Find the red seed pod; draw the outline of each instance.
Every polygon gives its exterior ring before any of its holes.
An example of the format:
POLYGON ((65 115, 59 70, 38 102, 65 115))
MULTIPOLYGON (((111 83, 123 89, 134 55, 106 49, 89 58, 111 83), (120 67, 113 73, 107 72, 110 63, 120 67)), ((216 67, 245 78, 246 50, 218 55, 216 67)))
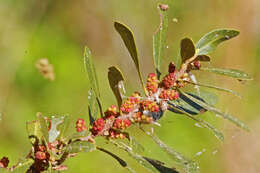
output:
POLYGON ((0 168, 7 168, 9 163, 9 159, 6 157, 2 157, 0 161, 0 168))
POLYGON ((163 11, 167 11, 169 7, 168 6, 167 4, 159 4, 160 9, 163 11))
POLYGON ((164 77, 162 81, 162 84, 164 88, 169 89, 167 88, 172 88, 173 87, 176 80, 176 75, 174 73, 170 73, 164 77))
POLYGON ((41 160, 45 160, 47 158, 46 153, 41 151, 38 151, 34 154, 36 159, 41 160))
POLYGON ((85 130, 87 130, 87 129, 84 119, 79 118, 76 122, 76 128, 77 132, 81 132, 85 130))
POLYGON ((200 61, 194 61, 193 63, 195 68, 199 70, 201 68, 201 64, 200 61))

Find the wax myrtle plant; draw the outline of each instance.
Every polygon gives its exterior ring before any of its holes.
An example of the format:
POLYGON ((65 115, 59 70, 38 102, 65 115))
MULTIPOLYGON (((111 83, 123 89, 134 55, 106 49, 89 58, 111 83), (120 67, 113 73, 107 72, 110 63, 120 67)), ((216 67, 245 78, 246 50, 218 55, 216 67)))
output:
POLYGON ((253 79, 249 75, 239 70, 208 67, 206 63, 211 61, 209 54, 216 49, 218 45, 238 35, 238 31, 231 29, 216 29, 203 36, 195 45, 190 38, 183 38, 180 43, 180 66, 173 62, 168 62, 168 69, 161 69, 161 65, 165 55, 166 46, 166 38, 168 26, 168 15, 167 17, 168 6, 164 4, 160 4, 158 8, 160 19, 159 27, 153 36, 153 53, 154 69, 148 75, 145 83, 141 73, 137 48, 133 34, 129 27, 119 22, 114 23, 115 30, 118 32, 130 54, 138 73, 139 78, 143 91, 136 91, 129 96, 126 96, 124 86, 124 77, 119 68, 113 66, 108 69, 108 73, 109 85, 118 103, 112 105, 103 111, 101 104, 99 86, 97 77, 90 49, 86 46, 84 56, 84 64, 88 76, 90 87, 88 95, 88 100, 89 124, 87 124, 86 117, 79 117, 75 123, 75 133, 66 136, 66 132, 71 122, 67 116, 55 117, 45 117, 41 113, 37 113, 37 120, 27 123, 28 136, 32 146, 26 157, 13 166, 8 166, 9 161, 7 157, 3 157, 0 161, 1 172, 25 172, 29 173, 52 172, 66 170, 69 168, 63 164, 69 158, 74 157, 80 152, 90 152, 99 151, 109 155, 117 161, 123 168, 132 173, 136 171, 129 166, 126 161, 104 147, 96 140, 98 137, 113 145, 123 152, 125 152, 139 164, 151 172, 158 173, 176 173, 180 172, 191 173, 198 173, 200 172, 198 163, 192 159, 188 158, 163 142, 150 130, 146 130, 155 125, 160 125, 160 119, 164 116, 167 111, 171 112, 175 115, 179 114, 193 120, 202 127, 212 132, 220 142, 224 140, 223 134, 217 129, 209 123, 197 116, 208 111, 218 115, 230 121, 244 130, 249 131, 248 127, 242 122, 233 116, 218 109, 210 101, 210 97, 204 97, 199 87, 207 87, 240 96, 236 91, 198 82, 193 72, 208 72, 231 77, 240 81, 244 81, 253 79), (141 144, 135 140, 132 134, 127 130, 131 126, 138 129, 144 134, 148 136, 165 152, 172 158, 174 165, 169 167, 159 160, 145 156, 140 152, 141 144), (184 89, 189 85, 196 87, 195 92, 188 92, 184 89))

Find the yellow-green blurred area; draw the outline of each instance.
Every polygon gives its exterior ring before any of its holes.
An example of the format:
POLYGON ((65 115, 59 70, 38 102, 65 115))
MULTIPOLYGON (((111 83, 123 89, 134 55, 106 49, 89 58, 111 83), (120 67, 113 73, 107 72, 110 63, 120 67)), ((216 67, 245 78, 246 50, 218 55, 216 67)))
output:
MULTIPOLYGON (((87 45, 92 51, 101 89, 101 98, 103 109, 116 102, 109 85, 107 77, 108 67, 115 65, 121 69, 126 79, 125 85, 128 95, 137 90, 141 92, 141 87, 135 67, 122 41, 112 26, 114 21, 120 21, 131 27, 134 33, 139 51, 142 75, 146 76, 149 72, 154 72, 152 57, 152 36, 158 27, 159 19, 157 8, 159 1, 153 0, 79 0, 75 1, 63 0, 0 0, 0 124, 0 157, 8 156, 13 165, 30 150, 31 145, 26 133, 26 122, 34 120, 37 112, 41 112, 46 116, 54 116, 71 115, 73 124, 78 117, 88 119, 87 101, 89 85, 83 62, 84 45, 87 45), (36 61, 42 58, 48 58, 50 63, 54 66, 55 80, 51 81, 45 79, 35 67, 36 61)), ((164 74, 167 70, 167 64, 178 56, 180 40, 185 37, 189 37, 196 41, 207 32, 217 28, 234 28, 240 30, 240 36, 221 44, 215 52, 211 54, 211 66, 241 69, 252 75, 254 80, 245 83, 232 79, 203 72, 196 72, 198 79, 202 82, 233 89, 241 93, 243 98, 238 98, 229 94, 213 91, 218 97, 217 106, 225 112, 228 112, 244 121, 252 129, 249 133, 242 131, 229 122, 210 113, 199 116, 208 121, 225 133, 225 143, 220 143, 208 129, 196 127, 195 122, 183 116, 171 113, 167 113, 159 122, 162 127, 155 127, 155 133, 167 144, 176 150, 199 162, 202 173, 260 173, 260 167, 258 163, 260 159, 260 136, 259 119, 260 75, 259 71, 260 63, 260 2, 256 0, 170 0, 161 2, 169 4, 169 30, 167 42, 168 46, 166 56, 164 60, 164 74)), ((69 166, 68 172, 91 172, 95 173, 126 172, 118 163, 109 156, 97 151, 89 153, 82 153, 77 157, 67 160, 64 164, 69 166)), ((168 166, 174 167, 173 163, 169 157, 165 154, 147 137, 139 131, 131 127, 130 131, 145 148, 143 155, 166 162, 168 166)), ((119 155, 127 161, 131 167, 141 173, 148 172, 126 154, 107 144, 102 145, 119 155)))

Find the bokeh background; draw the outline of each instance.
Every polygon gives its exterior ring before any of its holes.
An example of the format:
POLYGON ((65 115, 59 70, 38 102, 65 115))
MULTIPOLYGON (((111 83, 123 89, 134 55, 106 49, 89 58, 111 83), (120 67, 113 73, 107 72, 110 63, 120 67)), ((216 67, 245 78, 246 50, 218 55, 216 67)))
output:
MULTIPOLYGON (((0 156, 9 156, 12 165, 27 152, 30 146, 25 127, 26 122, 35 119, 36 112, 43 112, 45 116, 60 115, 69 115, 74 119, 80 117, 87 118, 87 91, 89 86, 83 64, 83 49, 86 44, 92 50, 101 88, 102 104, 104 108, 117 102, 109 88, 107 77, 107 68, 112 65, 120 66, 126 78, 126 88, 128 94, 136 90, 141 90, 136 71, 127 51, 118 35, 113 28, 113 21, 118 20, 130 26, 135 34, 141 60, 141 69, 144 76, 153 71, 152 52, 152 36, 158 26, 159 18, 156 6, 160 1, 154 0, 81 0, 74 1, 66 0, 0 0, 0 156), (53 82, 44 79, 35 67, 35 62, 41 58, 47 58, 54 67, 56 78, 53 82)), ((179 42, 183 37, 190 37, 196 42, 204 34, 215 28, 235 28, 241 31, 239 37, 231 40, 218 47, 217 51, 211 54, 212 59, 211 66, 237 68, 245 71, 252 75, 255 80, 245 83, 209 74, 201 74, 199 79, 205 83, 213 83, 223 87, 232 88, 243 95, 242 99, 224 93, 216 92, 219 97, 217 106, 241 119, 247 123, 252 132, 247 133, 237 128, 232 124, 211 114, 207 113, 201 117, 217 126, 226 136, 224 143, 220 143, 208 130, 196 127, 194 122, 180 115, 168 114, 160 120, 161 127, 155 127, 155 131, 162 140, 175 149, 198 161, 200 165, 202 173, 238 173, 242 172, 259 173, 260 169, 258 162, 260 158, 260 134, 259 119, 260 75, 260 2, 256 0, 168 0, 163 2, 169 4, 169 22, 168 47, 164 65, 178 56, 179 42)), ((69 160, 65 164, 69 166, 68 172, 126 172, 117 163, 108 156, 98 152, 78 155, 80 156, 69 160)), ((143 136, 140 132, 132 130, 140 143, 146 147, 144 155, 159 159, 166 162, 169 166, 173 166, 172 161, 148 138, 143 136)), ((110 146, 104 146, 125 157, 129 164, 139 172, 147 172, 125 154, 110 146)))

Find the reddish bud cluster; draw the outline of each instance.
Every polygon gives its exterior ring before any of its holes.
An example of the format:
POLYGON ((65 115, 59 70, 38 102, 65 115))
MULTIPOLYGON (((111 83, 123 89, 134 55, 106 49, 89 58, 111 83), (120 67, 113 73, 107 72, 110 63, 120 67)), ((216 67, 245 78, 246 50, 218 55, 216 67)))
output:
POLYGON ((176 76, 175 73, 170 73, 164 77, 162 81, 162 84, 164 88, 169 89, 167 88, 172 88, 174 85, 176 80, 176 76))
POLYGON ((146 86, 147 91, 151 94, 154 93, 156 93, 158 89, 159 82, 155 73, 149 73, 148 76, 146 86))
POLYGON ((94 121, 91 131, 93 135, 97 135, 99 133, 104 129, 105 125, 105 120, 103 118, 99 118, 95 121, 94 121))
POLYGON ((84 120, 80 118, 76 121, 76 128, 77 132, 81 132, 85 130, 87 130, 87 128, 84 120))
POLYGON ((6 157, 2 157, 0 161, 0 168, 7 168, 9 163, 9 159, 6 157))
POLYGON ((194 61, 193 64, 195 68, 199 70, 201 68, 201 64, 200 61, 194 61))
POLYGON ((142 109, 143 110, 147 110, 151 112, 158 112, 159 111, 159 107, 156 102, 148 100, 145 100, 141 102, 140 105, 142 109))
POLYGON ((125 120, 120 119, 116 119, 113 124, 113 128, 118 129, 124 129, 130 126, 131 126, 131 121, 128 119, 123 119, 125 120))
POLYGON ((177 100, 179 98, 179 94, 176 90, 168 89, 162 89, 161 93, 160 94, 159 98, 167 100, 177 100))
POLYGON ((35 152, 34 153, 35 159, 40 160, 45 160, 49 158, 50 156, 48 152, 47 151, 46 147, 44 145, 40 145, 36 147, 35 148, 35 152))
POLYGON ((135 106, 139 103, 139 96, 135 96, 139 94, 135 93, 134 96, 129 97, 121 106, 120 109, 123 113, 128 113, 134 110, 135 106))

